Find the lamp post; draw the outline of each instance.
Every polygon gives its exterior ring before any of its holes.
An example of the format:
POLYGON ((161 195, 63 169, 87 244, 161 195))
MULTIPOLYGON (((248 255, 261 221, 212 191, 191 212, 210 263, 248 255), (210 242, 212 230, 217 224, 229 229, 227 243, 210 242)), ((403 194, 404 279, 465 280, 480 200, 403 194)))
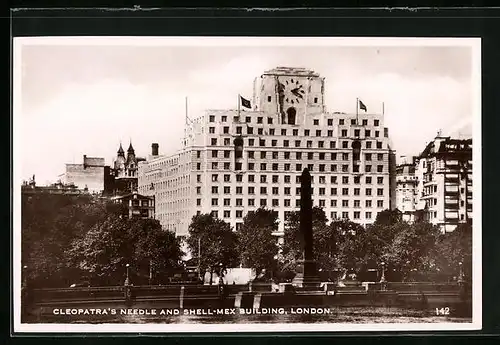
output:
POLYGON ((201 237, 198 237, 198 275, 200 280, 202 279, 201 276, 201 237))
POLYGON ((385 268, 385 262, 381 262, 381 269, 382 269, 380 281, 382 291, 383 290, 387 289, 386 288, 385 268))
POLYGON ((23 267, 22 276, 22 288, 24 288, 24 290, 27 286, 27 270, 28 266, 24 265, 23 267))
POLYGON ((153 273, 153 263, 152 259, 150 259, 149 266, 149 285, 152 285, 153 273))
POLYGON ((463 265, 463 263, 461 261, 457 264, 459 264, 459 274, 457 282, 460 284, 463 284, 464 282, 463 265))
POLYGON ((124 284, 126 286, 130 285, 129 272, 129 266, 131 265, 127 264, 126 265, 126 278, 124 284))

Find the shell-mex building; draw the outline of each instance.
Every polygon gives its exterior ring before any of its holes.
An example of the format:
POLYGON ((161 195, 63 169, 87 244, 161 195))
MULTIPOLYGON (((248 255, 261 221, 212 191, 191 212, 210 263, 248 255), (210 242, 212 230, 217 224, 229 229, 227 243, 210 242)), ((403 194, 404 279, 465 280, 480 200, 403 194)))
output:
POLYGON ((388 128, 384 126, 384 114, 368 112, 364 104, 354 113, 328 112, 325 102, 325 79, 311 69, 278 67, 264 73, 254 81, 254 93, 251 100, 241 99, 241 108, 222 110, 207 110, 204 115, 190 121, 186 126, 182 149, 172 155, 159 155, 158 144, 152 144, 152 153, 147 160, 139 163, 138 174, 138 193, 155 197, 155 215, 165 229, 173 231, 179 236, 186 236, 192 217, 198 213, 210 213, 230 223, 234 230, 238 230, 247 212, 265 207, 278 211, 280 223, 277 236, 283 235, 286 212, 300 210, 300 176, 304 168, 308 168, 312 175, 313 205, 323 208, 329 220, 345 218, 363 224, 373 223, 379 211, 395 207, 395 155, 390 145, 388 128))

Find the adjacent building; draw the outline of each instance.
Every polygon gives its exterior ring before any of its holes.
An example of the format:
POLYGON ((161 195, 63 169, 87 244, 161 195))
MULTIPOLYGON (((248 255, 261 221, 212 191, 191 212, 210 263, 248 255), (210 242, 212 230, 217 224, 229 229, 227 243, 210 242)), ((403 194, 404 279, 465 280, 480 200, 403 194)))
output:
POLYGON ((110 170, 111 180, 109 191, 113 196, 118 196, 133 193, 137 191, 138 183, 138 174, 137 176, 138 163, 145 160, 144 158, 136 157, 134 149, 131 142, 128 148, 126 156, 120 142, 120 144, 116 158, 113 163, 113 168, 110 170))
POLYGON ((117 203, 120 203, 125 206, 123 216, 130 218, 154 218, 154 211, 155 207, 154 202, 154 197, 149 197, 141 195, 135 192, 129 194, 113 197, 112 200, 117 203))
POLYGON ((104 158, 96 157, 88 157, 87 155, 83 155, 83 162, 80 164, 66 164, 65 173, 59 176, 62 184, 67 185, 74 185, 79 189, 87 190, 92 193, 101 193, 105 188, 105 179, 106 173, 109 173, 109 167, 105 166, 105 162, 104 158))
POLYGON ((308 168, 312 174, 313 204, 322 207, 330 219, 348 218, 362 224, 371 224, 379 211, 395 207, 395 160, 383 114, 369 112, 363 104, 363 110, 353 113, 327 112, 325 101, 325 79, 314 71, 302 68, 279 67, 265 72, 255 80, 253 102, 242 99, 242 109, 210 110, 187 124, 181 150, 172 155, 158 155, 158 144, 153 144, 152 153, 147 161, 139 162, 138 177, 138 192, 144 195, 155 196, 157 217, 165 229, 175 231, 178 236, 186 236, 192 216, 198 213, 210 213, 229 222, 236 231, 241 225, 245 214, 260 207, 267 207, 278 211, 280 226, 276 235, 283 235, 286 212, 298 210, 300 205, 300 176, 304 168, 308 168))
POLYGON ((415 172, 416 168, 415 165, 416 157, 402 157, 402 162, 396 167, 396 186, 395 190, 396 198, 396 208, 402 212, 403 220, 411 222, 415 221, 417 216, 417 209, 422 206, 419 200, 417 189, 418 181, 415 172))

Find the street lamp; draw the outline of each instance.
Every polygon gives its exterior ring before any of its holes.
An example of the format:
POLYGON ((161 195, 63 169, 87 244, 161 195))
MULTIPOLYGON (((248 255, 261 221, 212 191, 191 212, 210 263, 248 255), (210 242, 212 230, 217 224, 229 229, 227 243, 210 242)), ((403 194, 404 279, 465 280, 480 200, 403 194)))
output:
POLYGON ((27 270, 28 266, 24 265, 26 266, 23 266, 23 270, 22 285, 23 288, 26 288, 27 284, 27 270))
POLYGON ((384 284, 385 282, 386 284, 385 271, 385 262, 381 262, 381 265, 382 269, 380 283, 384 284))
POLYGON ((461 261, 457 264, 459 264, 459 270, 458 283, 461 284, 464 282, 463 265, 463 264, 461 261))
POLYGON ((126 265, 126 279, 124 283, 124 285, 128 286, 129 284, 130 286, 129 271, 129 266, 131 265, 127 264, 126 265))

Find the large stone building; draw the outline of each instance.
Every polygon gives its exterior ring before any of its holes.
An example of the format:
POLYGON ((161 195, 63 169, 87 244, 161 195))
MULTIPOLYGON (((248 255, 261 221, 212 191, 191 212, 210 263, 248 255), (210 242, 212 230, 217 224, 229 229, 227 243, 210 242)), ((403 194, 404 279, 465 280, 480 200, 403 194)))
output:
POLYGON ((472 139, 461 140, 439 135, 428 144, 416 161, 416 173, 418 181, 417 191, 419 199, 425 202, 425 214, 427 221, 440 226, 443 231, 453 231, 459 223, 472 222, 472 139))
POLYGON ((136 192, 138 187, 138 174, 137 176, 138 163, 145 160, 144 158, 137 157, 131 141, 126 156, 121 144, 121 142, 117 154, 117 155, 113 163, 113 167, 110 172, 112 177, 111 187, 110 189, 113 196, 120 196, 136 192))
POLYGON ((418 181, 415 172, 416 164, 415 166, 416 157, 402 157, 402 162, 396 167, 396 186, 395 190, 396 198, 396 208, 402 212, 403 220, 408 221, 416 221, 417 211, 422 205, 419 200, 417 189, 418 181))
POLYGON ((101 193, 105 188, 105 177, 110 171, 109 167, 105 166, 105 162, 104 158, 96 157, 89 157, 83 154, 83 164, 66 164, 65 173, 59 176, 61 183, 67 185, 74 185, 79 189, 83 189, 93 193, 101 193))
POLYGON ((252 106, 244 99, 242 105, 252 110, 209 110, 202 116, 193 120, 186 127, 182 150, 172 155, 158 155, 157 145, 147 161, 139 163, 138 178, 139 194, 154 195, 156 200, 156 216, 164 227, 181 236, 186 236, 192 216, 198 213, 211 213, 227 221, 236 229, 240 227, 247 212, 263 206, 277 210, 280 221, 278 236, 283 233, 286 212, 298 210, 300 201, 300 175, 307 166, 313 178, 313 203, 323 208, 329 219, 347 218, 362 224, 372 223, 381 210, 393 207, 395 202, 394 153, 390 146, 388 128, 384 127, 384 114, 369 113, 363 104, 364 112, 344 113, 327 111, 325 101, 325 80, 318 74, 308 69, 279 67, 266 72, 255 80, 252 106))

